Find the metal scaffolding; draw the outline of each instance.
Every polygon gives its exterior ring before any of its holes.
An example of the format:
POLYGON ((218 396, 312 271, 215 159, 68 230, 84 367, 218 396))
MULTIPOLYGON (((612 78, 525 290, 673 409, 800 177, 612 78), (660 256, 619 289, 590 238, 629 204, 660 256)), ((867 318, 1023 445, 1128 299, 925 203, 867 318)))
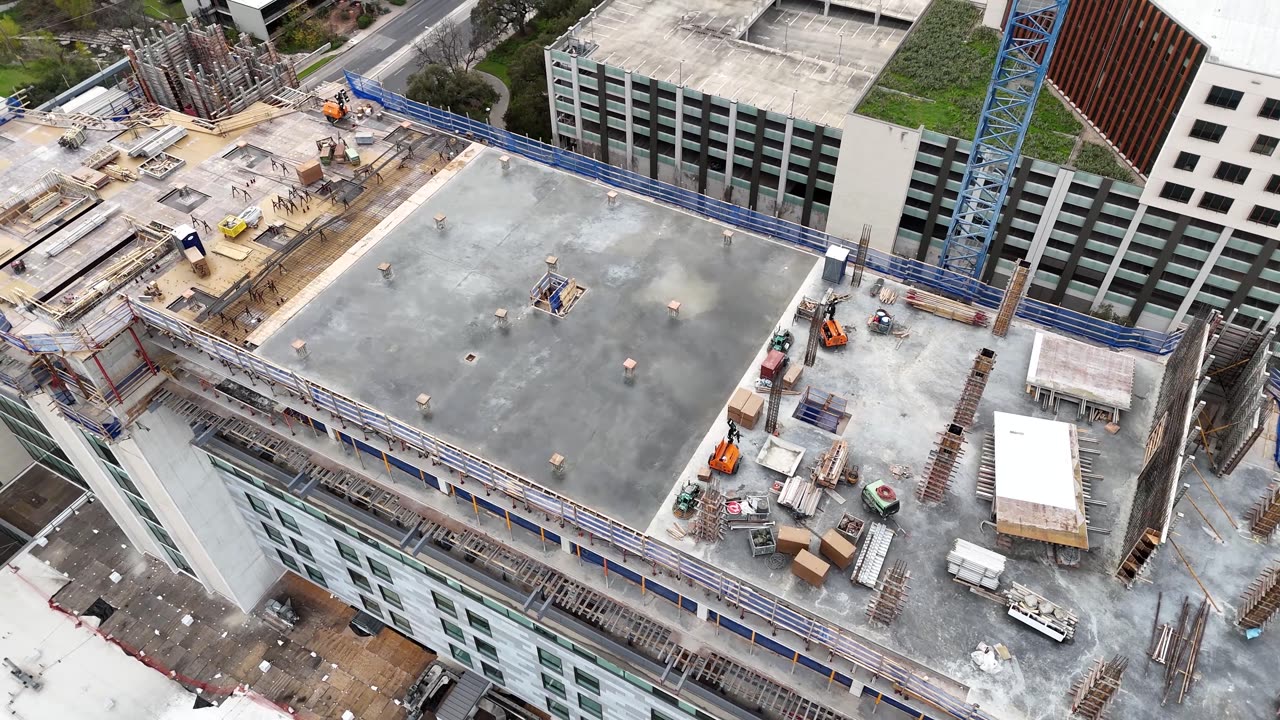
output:
POLYGON ((954 412, 952 423, 963 428, 969 428, 973 423, 977 413, 977 409, 995 361, 996 354, 992 349, 983 348, 977 354, 954 412))
POLYGON ((956 464, 959 458, 963 453, 962 446, 964 442, 963 427, 956 424, 949 424, 946 430, 939 434, 935 447, 930 453, 928 464, 919 482, 916 495, 921 502, 939 502, 943 500, 954 477, 956 464))
POLYGON ((999 337, 1005 337, 1009 327, 1027 290, 1027 282, 1029 274, 1030 265, 1025 259, 1017 261, 1009 279, 998 311, 992 327, 992 334, 999 337))

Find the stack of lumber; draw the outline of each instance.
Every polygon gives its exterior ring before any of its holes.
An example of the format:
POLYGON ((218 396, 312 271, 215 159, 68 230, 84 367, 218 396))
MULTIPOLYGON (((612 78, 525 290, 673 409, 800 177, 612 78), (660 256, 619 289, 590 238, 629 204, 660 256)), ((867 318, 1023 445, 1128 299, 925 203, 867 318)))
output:
POLYGON ((995 591, 999 584, 999 578, 1005 567, 1007 557, 960 539, 956 539, 953 549, 947 554, 948 572, 961 581, 995 591))
POLYGON ((844 473, 848 457, 848 442, 842 438, 838 438, 833 444, 831 448, 822 455, 818 463, 812 471, 811 477, 819 487, 828 488, 835 488, 839 483, 844 473))
POLYGON ((811 516, 816 512, 818 502, 822 494, 822 490, 810 479, 796 476, 788 479, 784 484, 779 495, 778 504, 792 508, 797 514, 804 517, 811 516))
POLYGON ((907 290, 906 300, 913 307, 945 318, 980 327, 988 327, 990 320, 989 316, 982 310, 930 293, 914 288, 907 290))

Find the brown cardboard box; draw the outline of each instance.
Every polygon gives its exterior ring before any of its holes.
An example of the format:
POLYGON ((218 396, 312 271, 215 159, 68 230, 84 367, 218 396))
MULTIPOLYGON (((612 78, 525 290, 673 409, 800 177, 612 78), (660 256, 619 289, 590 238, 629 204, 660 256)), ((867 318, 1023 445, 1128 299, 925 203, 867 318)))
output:
POLYGON ((801 376, 804 368, 804 364, 789 364, 783 376, 783 388, 788 390, 792 389, 801 376))
POLYGON ((750 393, 742 410, 741 417, 739 424, 748 429, 754 429, 764 407, 764 400, 758 395, 754 393, 750 393))
POLYGON ((323 171, 321 164, 318 160, 313 160, 296 166, 296 172, 299 182, 303 185, 309 185, 323 179, 323 171))
POLYGON ((734 421, 735 423, 742 424, 744 407, 753 393, 745 388, 737 388, 731 397, 728 407, 728 419, 734 421))
POLYGON ((853 562, 857 547, 833 528, 827 531, 821 538, 820 545, 820 554, 841 570, 847 569, 853 562))
POLYGON ((831 565, 804 549, 794 559, 792 565, 792 573, 815 587, 821 587, 831 565))
POLYGON ((807 551, 811 545, 812 539, 812 533, 807 529, 791 526, 779 526, 777 534, 777 548, 779 553, 794 554, 801 551, 807 551))

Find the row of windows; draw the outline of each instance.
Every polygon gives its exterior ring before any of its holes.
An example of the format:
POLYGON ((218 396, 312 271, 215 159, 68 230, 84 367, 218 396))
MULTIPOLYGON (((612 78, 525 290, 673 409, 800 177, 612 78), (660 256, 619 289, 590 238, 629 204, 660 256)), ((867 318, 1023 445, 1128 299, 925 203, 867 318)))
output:
MULTIPOLYGON (((1227 213, 1233 205, 1234 199, 1226 196, 1206 191, 1202 195, 1197 207, 1220 213, 1227 213)), ((1190 202, 1195 190, 1191 187, 1167 181, 1161 188, 1159 195, 1162 198, 1185 204, 1190 202)), ((1271 227, 1280 226, 1280 210, 1274 209, 1259 205, 1255 205, 1248 216, 1248 220, 1271 227)))
MULTIPOLYGON (((1214 85, 1210 90, 1204 102, 1209 105, 1230 110, 1237 110, 1245 94, 1241 91, 1214 85)), ((1280 120, 1280 99, 1268 98, 1264 99, 1257 113, 1259 117, 1272 120, 1280 120)))
MULTIPOLYGON (((701 720, 712 720, 710 716, 684 701, 587 649, 556 634, 535 623, 523 614, 509 608, 349 527, 343 521, 289 495, 248 473, 240 472, 232 475, 305 511, 344 533, 360 539, 390 556, 399 556, 404 564, 417 570, 442 585, 446 585, 471 600, 538 634, 612 674, 701 720)), ((487 618, 464 608, 460 608, 449 597, 433 591, 432 598, 436 608, 453 619, 465 619, 467 624, 484 635, 492 638, 492 629, 487 618)), ((539 648, 538 657, 542 666, 563 675, 563 662, 558 656, 539 648)), ((342 557, 355 566, 362 566, 360 554, 346 543, 335 538, 334 543, 342 557)), ((442 628, 447 635, 459 643, 466 645, 466 636, 461 626, 441 617, 442 628)), ((477 652, 497 662, 497 648, 487 641, 478 637, 473 639, 477 652)), ((599 680, 575 668, 575 679, 584 689, 599 688, 599 680)), ((391 622, 405 632, 413 633, 408 620, 390 610, 391 622)), ((267 517, 274 517, 264 502, 246 492, 255 510, 267 517)), ((370 558, 365 558, 372 572, 380 577, 386 571, 387 581, 391 582, 386 566, 370 558)), ((324 584, 324 578, 318 571, 302 563, 303 572, 319 584, 324 584)), ((228 463, 210 455, 210 459, 220 468, 231 467, 228 463)), ((654 720, 672 720, 667 716, 654 712, 654 720)), ((362 595, 362 603, 368 608, 373 600, 362 595)), ((401 600, 399 594, 392 594, 397 603, 401 600)), ((295 543, 294 548, 303 554, 295 543)))
MULTIPOLYGON (((1190 137, 1214 143, 1220 142, 1226 131, 1227 126, 1209 121, 1196 119, 1189 133, 1190 137)), ((1250 150, 1253 153, 1271 157, 1280 143, 1280 138, 1258 133, 1250 150)))

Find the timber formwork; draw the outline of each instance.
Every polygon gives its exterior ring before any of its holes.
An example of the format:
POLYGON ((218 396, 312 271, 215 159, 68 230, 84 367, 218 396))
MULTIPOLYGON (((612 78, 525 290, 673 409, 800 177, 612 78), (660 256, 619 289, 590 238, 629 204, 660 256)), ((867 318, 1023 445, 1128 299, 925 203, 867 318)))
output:
POLYGON ((926 469, 917 487, 917 498, 922 502, 941 502, 945 497, 947 491, 954 477, 956 464, 963 452, 962 447, 964 440, 963 428, 956 424, 949 424, 946 430, 939 434, 934 448, 931 452, 926 469))
POLYGON ((869 603, 867 609, 867 615, 870 621, 886 626, 892 624, 901 614, 906 603, 910 573, 907 569, 905 561, 899 560, 888 572, 878 591, 869 603))
POLYGON ((228 44, 220 25, 203 26, 195 19, 181 24, 162 23, 162 31, 133 31, 125 50, 141 89, 149 102, 210 120, 238 113, 256 102, 265 101, 286 88, 296 88, 299 82, 292 63, 278 53, 270 41, 256 46, 246 33, 235 45, 228 44))
POLYGON ((966 379, 965 384, 953 415, 952 423, 963 428, 971 427, 977 415, 977 409, 995 361, 996 354, 992 349, 983 348, 977 354, 970 372, 966 379))
MULTIPOLYGON (((1201 437, 1206 446, 1216 440, 1216 451, 1211 455, 1214 472, 1220 476, 1231 474, 1262 433, 1270 400, 1267 390, 1269 377, 1268 368, 1271 357, 1270 347, 1274 338, 1274 329, 1263 333, 1251 333, 1241 351, 1242 355, 1232 354, 1234 361, 1224 366, 1217 378, 1225 393, 1225 401, 1214 423, 1216 427, 1205 429, 1201 437)), ((1214 363, 1218 363, 1218 352, 1225 349, 1221 337, 1235 327, 1228 325, 1213 346, 1214 363)), ((1211 370, 1210 377, 1216 372, 1211 370)))
POLYGON ((1100 720, 1108 716, 1109 705, 1119 690, 1122 678, 1128 663, 1127 657, 1117 657, 1105 662, 1101 659, 1095 661, 1088 672, 1075 683, 1072 689, 1071 712, 1076 716, 1090 720, 1100 720))
POLYGON ((1276 529, 1280 522, 1280 483, 1271 483, 1262 496, 1249 511, 1246 518, 1250 524, 1250 532, 1257 538, 1265 541, 1274 535, 1276 529))
POLYGON ((1006 335, 1022 299, 1026 292, 1030 265, 1026 260, 1019 260, 1015 266, 1007 284, 1003 298, 992 327, 992 334, 1001 337, 1006 335))
POLYGON ((1237 625, 1246 630, 1260 630, 1270 621, 1280 607, 1280 564, 1272 564, 1254 579, 1241 599, 1241 608, 1237 625))
MULTIPOLYGON (((183 387, 170 385, 156 393, 152 400, 178 413, 201 433, 208 432, 256 457, 272 457, 271 463, 296 477, 289 490, 309 488, 303 492, 322 492, 367 511, 407 532, 399 544, 402 549, 432 544, 502 582, 514 585, 538 606, 552 605, 664 668, 660 682, 677 692, 689 681, 719 693, 741 708, 778 720, 850 720, 846 716, 728 656, 706 648, 694 649, 681 643, 681 633, 527 555, 508 544, 424 506, 407 502, 399 495, 341 469, 323 464, 311 451, 262 426, 237 418, 226 417, 206 407, 204 399, 183 387)), ((294 425, 266 411, 262 417, 281 432, 311 432, 306 426, 294 425)))

